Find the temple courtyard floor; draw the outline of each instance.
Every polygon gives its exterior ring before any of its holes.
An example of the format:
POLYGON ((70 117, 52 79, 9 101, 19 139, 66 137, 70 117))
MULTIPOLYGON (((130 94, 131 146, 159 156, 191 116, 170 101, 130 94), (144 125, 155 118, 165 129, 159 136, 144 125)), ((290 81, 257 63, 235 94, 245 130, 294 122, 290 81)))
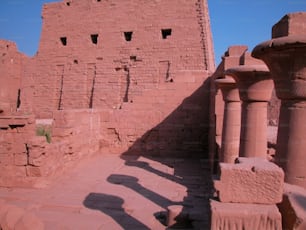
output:
POLYGON ((210 216, 209 211, 209 199, 212 194, 212 187, 208 161, 204 159, 190 159, 135 156, 122 156, 114 154, 93 156, 89 159, 84 159, 56 179, 40 185, 40 188, 0 188, 0 199, 8 203, 22 208, 26 211, 31 212, 44 222, 45 229, 55 230, 82 229, 86 230, 105 229, 109 230, 126 229, 173 229, 177 228, 184 229, 209 229, 210 216), (176 224, 173 220, 172 214, 181 213, 176 224), (170 210, 169 226, 167 219, 170 210))

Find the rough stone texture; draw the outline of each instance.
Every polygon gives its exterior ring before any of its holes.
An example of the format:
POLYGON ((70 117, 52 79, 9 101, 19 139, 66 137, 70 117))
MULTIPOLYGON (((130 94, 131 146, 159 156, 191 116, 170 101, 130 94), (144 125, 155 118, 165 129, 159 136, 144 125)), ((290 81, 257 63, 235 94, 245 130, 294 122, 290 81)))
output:
POLYGON ((229 47, 222 57, 222 62, 218 66, 211 78, 212 80, 212 84, 210 84, 210 88, 209 119, 210 123, 209 136, 209 158, 211 162, 211 166, 214 171, 216 171, 219 159, 218 159, 221 153, 221 145, 222 131, 224 115, 224 102, 222 96, 221 91, 213 81, 220 78, 224 78, 224 69, 234 66, 239 65, 241 61, 241 57, 246 50, 247 50, 247 46, 240 45, 242 46, 233 46, 229 47))
POLYGON ((1 76, 0 81, 0 116, 4 115, 4 116, 9 114, 16 113, 20 107, 21 103, 21 93, 20 95, 22 85, 21 84, 21 80, 24 75, 24 67, 28 62, 27 57, 19 52, 18 51, 15 43, 8 41, 4 40, 0 40, 0 72, 1 76))
MULTIPOLYGON (((211 84, 210 111, 210 123, 213 124, 210 128, 209 155, 212 162, 211 164, 215 166, 214 168, 217 168, 218 157, 220 154, 220 149, 221 143, 224 103, 222 99, 221 92, 218 92, 216 84, 211 84)), ((252 58, 250 53, 247 51, 248 47, 243 45, 238 45, 236 46, 230 46, 222 58, 222 62, 220 63, 212 77, 212 79, 223 78, 227 76, 224 73, 225 70, 236 66, 255 65, 262 65, 263 61, 252 58)), ((279 114, 280 100, 276 96, 274 90, 271 99, 268 105, 267 121, 269 125, 274 126, 278 125, 279 114)), ((268 146, 268 151, 272 152, 275 151, 275 143, 271 143, 273 144, 268 146)), ((276 135, 272 138, 276 140, 276 135)))
POLYGON ((282 201, 284 174, 281 168, 269 161, 258 158, 238 158, 238 162, 235 164, 220 163, 220 179, 214 182, 215 189, 217 190, 218 196, 221 202, 245 203, 268 204, 275 204, 282 201))
POLYGON ((214 68, 213 55, 206 2, 197 0, 187 1, 161 1, 155 2, 127 1, 123 4, 117 0, 96 2, 87 0, 70 2, 65 1, 45 5, 43 11, 43 26, 39 51, 35 60, 37 68, 33 76, 35 86, 33 94, 33 103, 34 113, 41 118, 52 118, 55 110, 86 109, 103 110, 101 128, 104 134, 101 142, 105 151, 114 151, 114 147, 125 150, 144 134, 144 139, 150 138, 136 143, 139 152, 146 151, 148 145, 154 145, 154 150, 156 155, 175 154, 184 154, 185 150, 191 147, 202 152, 208 147, 204 137, 208 132, 208 84, 202 85, 214 68), (126 41, 126 32, 132 32, 131 41, 126 41), (93 41, 91 35, 98 35, 96 45, 93 41), (197 90, 201 95, 192 94, 197 90), (176 144, 181 142, 181 150, 176 144), (164 125, 156 126, 164 121, 164 125), (168 31, 168 36, 162 35, 168 31), (176 108, 175 115, 171 115, 176 108), (184 101, 187 96, 191 98, 184 101), (66 38, 67 45, 63 42, 66 38))
POLYGON ((294 13, 291 13, 286 15, 278 22, 272 27, 272 38, 276 38, 281 37, 293 35, 297 34, 306 35, 306 26, 305 22, 306 12, 298 12, 294 13))
POLYGON ((305 211, 306 203, 306 190, 300 187, 292 185, 285 183, 284 188, 284 193, 283 200, 278 206, 282 216, 283 229, 286 230, 301 230, 306 229, 306 209, 305 211))
POLYGON ((236 158, 239 156, 240 131, 241 125, 241 102, 239 96, 239 92, 236 84, 233 78, 228 77, 228 78, 219 79, 215 80, 215 81, 222 92, 224 103, 225 101, 224 109, 224 113, 222 133, 221 153, 219 157, 220 162, 229 163, 234 163, 236 158))
POLYGON ((260 157, 266 159, 267 155, 267 106, 272 94, 273 84, 269 71, 266 65, 262 63, 261 65, 246 64, 230 68, 225 71, 225 73, 231 76, 236 80, 240 98, 242 102, 241 117, 241 128, 240 141, 239 156, 244 157, 260 157))
POLYGON ((63 1, 45 4, 42 13, 43 23, 39 49, 36 55, 31 59, 18 52, 15 43, 0 40, 0 84, 0 126, 0 140, 5 151, 0 156, 0 168, 4 169, 6 175, 1 174, 0 185, 13 186, 23 181, 32 181, 62 170, 70 162, 96 152, 188 157, 202 155, 208 149, 209 111, 209 77, 214 70, 214 58, 207 2, 202 0, 164 0, 158 1, 128 0, 123 3, 119 0, 104 1, 88 0, 63 1), (29 114, 35 118, 32 124, 24 124, 19 129, 25 135, 15 132, 16 121, 6 124, 6 119, 16 119, 11 116, 28 116, 29 114), (46 142, 36 137, 37 132, 46 137, 46 142), (18 152, 10 147, 14 141, 18 152), (10 180, 14 174, 21 180, 10 180), (49 121, 41 125, 39 121, 49 121))
POLYGON ((276 149, 275 160, 285 171, 285 181, 291 184, 294 184, 306 188, 306 169, 304 160, 306 144, 305 140, 306 136, 305 128, 306 104, 306 90, 305 57, 306 43, 304 26, 306 19, 306 13, 288 14, 278 23, 274 27, 273 38, 256 46, 253 50, 252 55, 264 61, 269 68, 274 81, 277 97, 282 101, 281 105, 276 149))
MULTIPOLYGON (((154 157, 119 156, 114 154, 105 154, 103 155, 96 155, 89 159, 83 159, 70 170, 64 173, 49 186, 40 189, 28 188, 6 188, 0 187, 0 198, 12 205, 17 206, 36 216, 44 223, 45 229, 55 230, 60 229, 70 230, 89 229, 143 229, 166 230, 164 213, 174 205, 179 205, 183 208, 181 213, 187 214, 190 226, 182 229, 209 229, 209 199, 212 195, 212 188, 209 165, 207 160, 154 157)), ((3 205, 0 199, 0 217, 3 205)))
POLYGON ((222 203, 217 201, 211 200, 211 214, 212 212, 211 221, 211 230, 241 230, 245 229, 250 230, 282 230, 281 215, 277 209, 276 205, 268 205, 248 204, 226 203, 222 203))

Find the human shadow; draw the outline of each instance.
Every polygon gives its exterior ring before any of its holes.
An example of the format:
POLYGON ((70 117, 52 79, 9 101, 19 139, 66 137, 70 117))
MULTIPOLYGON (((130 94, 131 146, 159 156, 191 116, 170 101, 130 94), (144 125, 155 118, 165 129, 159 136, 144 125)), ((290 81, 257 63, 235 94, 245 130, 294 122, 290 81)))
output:
POLYGON ((112 195, 100 193, 89 193, 83 202, 83 205, 88 208, 101 211, 109 216, 115 221, 124 229, 143 229, 143 230, 147 229, 151 229, 127 213, 125 211, 122 206, 124 201, 122 198, 112 195))

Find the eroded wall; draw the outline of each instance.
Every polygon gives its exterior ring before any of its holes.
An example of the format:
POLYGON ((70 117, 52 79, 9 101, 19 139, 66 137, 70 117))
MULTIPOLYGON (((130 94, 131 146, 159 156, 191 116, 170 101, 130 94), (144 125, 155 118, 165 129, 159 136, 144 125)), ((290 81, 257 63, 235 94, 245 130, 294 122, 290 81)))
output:
POLYGON ((0 43, 1 59, 1 76, 0 107, 3 111, 0 115, 1 132, 0 136, 2 145, 0 167, 4 172, 0 178, 0 185, 8 186, 37 184, 39 178, 61 172, 68 164, 93 153, 106 153, 173 156, 206 156, 208 144, 209 114, 209 77, 214 71, 214 57, 207 4, 206 0, 157 0, 153 1, 135 0, 64 0, 59 2, 45 4, 42 10, 43 25, 38 52, 34 57, 28 58, 18 52, 16 46, 12 43, 4 41, 0 43), (13 146, 15 142, 19 148, 15 151, 13 146), (14 171, 19 173, 14 177, 14 171))
POLYGON ((208 84, 202 85, 214 69, 213 50, 206 1, 195 0, 189 1, 179 0, 155 1, 131 0, 122 2, 118 0, 106 1, 85 1, 75 0, 46 4, 43 9, 43 25, 39 50, 35 59, 37 68, 33 75, 35 86, 33 93, 33 109, 36 116, 40 118, 52 118, 55 111, 65 111, 77 109, 101 110, 101 120, 102 148, 109 152, 116 147, 124 149, 133 146, 134 142, 149 131, 150 142, 155 142, 154 146, 157 153, 166 145, 167 149, 161 151, 176 154, 183 154, 177 144, 185 141, 199 152, 207 148, 208 118, 208 84), (188 97, 199 97, 192 94, 200 89, 203 97, 184 101, 188 97), (162 127, 157 125, 163 123, 162 127))

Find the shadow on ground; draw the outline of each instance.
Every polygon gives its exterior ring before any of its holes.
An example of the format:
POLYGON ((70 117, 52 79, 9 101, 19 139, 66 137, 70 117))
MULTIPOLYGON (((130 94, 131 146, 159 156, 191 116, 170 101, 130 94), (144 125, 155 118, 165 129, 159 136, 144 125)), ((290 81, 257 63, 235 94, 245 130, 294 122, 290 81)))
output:
MULTIPOLYGON (((129 150, 121 154, 121 159, 125 160, 125 165, 129 167, 134 167, 185 187, 186 189, 186 196, 180 201, 173 201, 159 194, 159 191, 152 191, 139 183, 138 178, 130 175, 118 174, 113 174, 108 177, 107 181, 112 184, 125 187, 139 194, 162 208, 159 213, 152 213, 159 222, 166 226, 164 228, 197 229, 209 229, 210 214, 209 209, 209 199, 212 194, 212 187, 208 157, 209 107, 209 79, 190 96, 183 101, 167 118, 155 127, 149 130, 130 147, 129 150), (164 172, 157 169, 142 159, 147 159, 151 161, 157 162, 173 169, 173 173, 164 172), (172 207, 181 207, 181 210, 171 219, 167 219, 168 215, 168 210, 172 207)), ((98 193, 91 193, 84 199, 84 206, 91 209, 99 210, 108 215, 118 223, 124 229, 131 229, 130 226, 137 226, 137 229, 150 229, 146 225, 128 214, 122 206, 124 199, 113 195, 98 193)))

